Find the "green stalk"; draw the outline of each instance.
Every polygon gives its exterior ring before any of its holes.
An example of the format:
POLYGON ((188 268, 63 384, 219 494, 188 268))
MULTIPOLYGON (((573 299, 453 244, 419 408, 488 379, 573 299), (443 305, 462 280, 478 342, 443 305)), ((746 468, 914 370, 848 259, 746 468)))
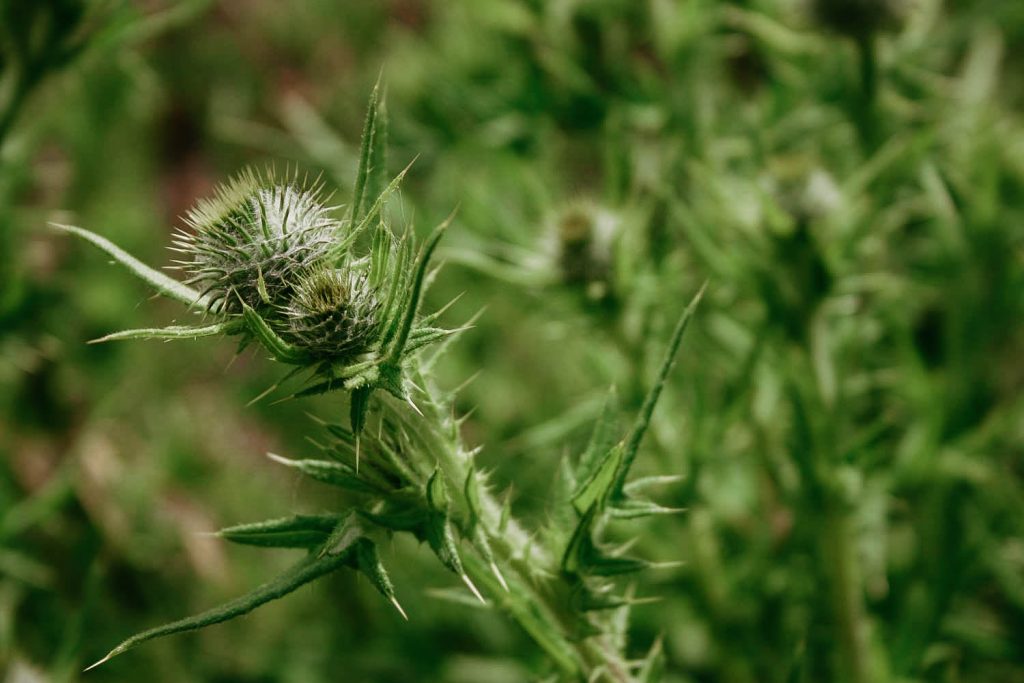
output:
POLYGON ((836 503, 828 503, 822 528, 822 549, 829 574, 831 602, 839 641, 840 673, 839 679, 852 683, 870 683, 874 680, 871 675, 868 646, 868 627, 864 612, 862 579, 858 561, 856 545, 849 512, 836 503))
MULTIPOLYGON (((483 548, 479 542, 469 541, 472 552, 464 552, 462 561, 469 576, 487 598, 520 626, 552 660, 566 680, 587 679, 597 671, 603 671, 607 680, 617 683, 629 683, 634 679, 620 653, 599 637, 581 639, 572 635, 569 625, 578 618, 552 582, 560 581, 559 561, 543 547, 533 543, 530 536, 514 518, 502 519, 502 506, 481 480, 479 488, 478 524, 483 530, 488 548, 483 548), (492 554, 501 572, 500 578, 485 558, 492 554), (527 557, 535 576, 526 574, 524 563, 527 557), (537 581, 536 574, 551 577, 545 581, 537 581)), ((417 441, 416 454, 429 462, 420 463, 424 472, 438 466, 446 478, 451 497, 453 516, 465 539, 473 539, 470 529, 470 506, 464 491, 465 480, 473 471, 471 457, 463 446, 452 418, 450 404, 431 391, 428 400, 417 406, 422 412, 422 417, 404 411, 408 417, 405 425, 417 441)))

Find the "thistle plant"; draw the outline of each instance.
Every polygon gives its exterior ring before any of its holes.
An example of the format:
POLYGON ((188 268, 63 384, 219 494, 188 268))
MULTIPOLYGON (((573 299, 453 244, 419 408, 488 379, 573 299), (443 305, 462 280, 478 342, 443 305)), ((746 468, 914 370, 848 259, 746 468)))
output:
POLYGON ((205 612, 137 634, 118 645, 94 667, 150 639, 199 628, 234 618, 343 567, 360 572, 406 618, 398 594, 377 549, 393 533, 414 535, 481 602, 495 606, 517 623, 550 656, 552 676, 564 680, 654 681, 659 675, 660 647, 656 642, 646 657, 630 659, 627 629, 629 607, 639 600, 620 580, 652 566, 613 544, 615 521, 678 512, 642 497, 643 491, 672 478, 629 479, 654 409, 699 296, 684 311, 673 332, 660 371, 627 435, 618 434, 613 394, 584 453, 563 463, 545 528, 527 529, 495 494, 490 476, 475 465, 475 450, 463 443, 451 393, 438 388, 431 372, 437 357, 465 326, 450 330, 436 325, 443 310, 421 313, 422 292, 431 279, 430 258, 450 221, 443 222, 417 249, 410 230, 396 235, 384 207, 406 173, 384 183, 386 120, 375 88, 363 132, 359 168, 351 203, 339 219, 321 185, 292 175, 244 172, 194 209, 174 243, 184 283, 150 268, 98 235, 74 226, 57 226, 94 243, 164 295, 178 300, 203 319, 196 325, 119 331, 97 341, 231 335, 243 346, 255 345, 305 379, 292 398, 337 391, 348 397, 349 420, 321 422, 311 440, 318 452, 304 459, 269 455, 282 465, 348 493, 346 509, 315 515, 306 514, 228 527, 218 535, 237 544, 303 550, 304 557, 278 577, 235 600, 205 612))

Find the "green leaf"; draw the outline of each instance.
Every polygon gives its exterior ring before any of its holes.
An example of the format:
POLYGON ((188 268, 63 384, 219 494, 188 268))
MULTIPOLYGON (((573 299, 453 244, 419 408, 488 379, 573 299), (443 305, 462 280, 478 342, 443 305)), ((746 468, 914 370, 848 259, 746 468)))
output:
POLYGON ((353 194, 352 209, 351 207, 353 223, 359 221, 366 188, 367 180, 373 161, 374 140, 376 131, 380 97, 380 82, 379 78, 371 93, 361 138, 359 162, 353 194))
POLYGON ((464 484, 464 494, 469 510, 471 524, 475 525, 479 523, 481 516, 481 501, 480 488, 481 484, 475 467, 471 465, 464 484))
POLYGON ((281 339, 255 310, 243 302, 243 317, 250 332, 271 354, 274 360, 289 364, 302 365, 309 362, 308 355, 281 339))
POLYGON ((346 555, 354 548, 356 544, 364 535, 364 529, 357 516, 354 512, 350 511, 343 516, 319 551, 319 555, 346 555))
POLYGON ((635 460, 639 446, 648 427, 654 410, 673 365, 685 331, 707 287, 706 282, 684 310, 674 329, 658 374, 642 405, 633 427, 625 442, 622 461, 617 474, 613 493, 617 497, 621 496, 630 470, 635 460))
POLYGON ((448 330, 450 329, 431 327, 417 327, 412 332, 404 350, 404 354, 410 354, 427 346, 435 343, 464 330, 460 328, 448 330))
POLYGON ((372 389, 366 387, 361 387, 351 392, 350 399, 350 427, 357 440, 364 428, 369 407, 369 401, 372 389))
POLYGON ((408 299, 401 317, 400 324, 388 356, 388 361, 392 364, 399 364, 407 343, 419 305, 424 279, 430 258, 445 231, 454 218, 454 213, 438 226, 434 230, 421 250, 418 260, 408 299))
POLYGON ((366 182, 366 196, 376 197, 383 193, 387 183, 387 151, 389 131, 386 96, 382 95, 379 100, 372 138, 366 182))
POLYGON ((397 190, 415 160, 414 159, 398 174, 377 198, 366 214, 359 222, 355 224, 344 238, 336 247, 337 252, 343 254, 370 225, 373 221, 379 217, 383 207, 392 193, 397 190))
POLYGON ((332 461, 310 459, 294 460, 281 457, 274 454, 267 455, 276 462, 298 470, 304 474, 318 481, 359 493, 380 493, 381 489, 364 479, 359 477, 353 468, 346 464, 332 461))
POLYGON ((424 530, 428 519, 429 513, 418 506, 412 505, 398 505, 390 504, 378 511, 359 510, 360 516, 381 527, 394 531, 407 531, 426 536, 424 530))
POLYGON ((443 475, 439 469, 435 469, 428 481, 426 487, 426 496, 428 504, 433 511, 446 514, 448 510, 450 499, 445 480, 443 475))
POLYGON ((431 514, 425 528, 428 543, 444 566, 454 573, 461 575, 465 574, 457 548, 453 528, 448 515, 439 513, 431 514))
POLYGON ((606 452, 589 479, 582 482, 572 499, 573 506, 581 514, 593 506, 603 507, 604 502, 613 490, 617 474, 620 470, 624 454, 624 445, 620 442, 606 452))
POLYGON ((226 621, 246 614, 260 606, 289 594, 304 585, 340 568, 351 560, 350 553, 309 555, 277 577, 243 596, 194 616, 169 623, 137 634, 127 639, 112 650, 103 658, 86 669, 87 671, 100 665, 140 644, 156 638, 201 628, 226 621))
POLYGON ((392 582, 381 561, 375 544, 367 538, 362 538, 357 542, 355 549, 358 569, 365 575, 379 592, 396 608, 403 618, 408 620, 408 616, 396 598, 392 582))
POLYGON ((217 536, 238 544, 264 547, 287 548, 313 548, 324 543, 343 518, 332 513, 322 515, 299 515, 228 527, 217 532, 217 536))
POLYGON ((596 504, 588 509, 581 519, 567 547, 562 560, 562 571, 568 575, 583 576, 613 576, 635 572, 646 568, 650 565, 642 560, 626 557, 610 556, 603 554, 593 541, 592 532, 597 510, 596 504))
POLYGON ((601 413, 596 422, 586 449, 581 457, 576 470, 575 477, 577 481, 587 481, 592 478, 601 464, 615 445, 619 438, 618 425, 618 399, 616 390, 613 386, 609 391, 602 408, 601 413))
POLYGON ((105 252, 155 289, 161 294, 177 300, 189 306, 210 310, 213 302, 198 291, 173 279, 141 262, 108 240, 88 230, 74 226, 50 223, 53 228, 78 236, 93 244, 105 252))
POLYGON ((222 334, 232 334, 241 330, 241 324, 236 319, 203 326, 170 326, 162 328, 143 328, 126 330, 109 334, 90 341, 90 344, 133 339, 191 339, 222 334))

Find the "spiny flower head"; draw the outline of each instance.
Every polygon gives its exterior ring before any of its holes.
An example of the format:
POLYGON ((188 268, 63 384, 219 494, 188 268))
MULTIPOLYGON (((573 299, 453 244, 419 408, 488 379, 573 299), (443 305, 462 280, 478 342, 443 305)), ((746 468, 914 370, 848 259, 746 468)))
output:
POLYGON ((369 351, 379 334, 381 323, 381 301, 369 282, 368 275, 364 270, 356 269, 319 268, 304 277, 297 286, 295 293, 285 310, 288 324, 282 335, 285 340, 304 349, 317 360, 347 361, 369 351))
POLYGON ((340 224, 332 215, 323 195, 322 186, 301 181, 296 177, 277 179, 272 172, 261 175, 247 169, 217 190, 213 196, 199 201, 186 217, 187 230, 180 231, 175 238, 175 249, 186 257, 177 262, 189 275, 187 283, 197 287, 226 312, 240 313, 243 303, 257 310, 266 309, 269 304, 285 300, 293 291, 301 272, 327 260, 339 236, 340 224))

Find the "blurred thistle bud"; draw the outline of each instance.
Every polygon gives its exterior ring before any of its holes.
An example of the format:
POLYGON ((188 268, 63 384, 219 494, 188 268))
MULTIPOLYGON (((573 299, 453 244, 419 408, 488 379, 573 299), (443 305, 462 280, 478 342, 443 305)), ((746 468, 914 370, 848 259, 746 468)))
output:
POLYGON ((897 28, 903 23, 910 9, 911 0, 810 0, 812 14, 823 27, 840 34, 853 38, 863 38, 885 30, 892 30, 897 28))
POLYGON ((843 202, 842 194, 831 174, 808 159, 800 157, 776 158, 769 164, 770 174, 765 179, 765 186, 778 205, 790 218, 799 222, 823 218, 837 211, 843 202))
POLYGON ((332 218, 320 185, 309 185, 295 178, 279 181, 272 172, 262 175, 247 170, 215 191, 213 196, 199 201, 185 218, 190 231, 179 231, 175 240, 175 249, 186 257, 176 262, 190 275, 186 283, 197 287, 226 312, 239 313, 243 304, 258 310, 284 303, 294 290, 303 271, 325 262, 338 238, 340 223, 332 218))
POLYGON ((555 220, 555 232, 557 240, 557 261, 562 281, 569 286, 583 287, 588 298, 596 301, 605 299, 611 294, 612 244, 617 228, 617 219, 612 213, 588 201, 576 201, 564 207, 555 220))
POLYGON ((285 312, 289 322, 288 329, 281 335, 285 340, 307 351, 315 360, 349 361, 371 349, 381 327, 380 315, 381 302, 370 284, 366 273, 353 270, 346 271, 330 268, 316 269, 301 280, 285 312))

